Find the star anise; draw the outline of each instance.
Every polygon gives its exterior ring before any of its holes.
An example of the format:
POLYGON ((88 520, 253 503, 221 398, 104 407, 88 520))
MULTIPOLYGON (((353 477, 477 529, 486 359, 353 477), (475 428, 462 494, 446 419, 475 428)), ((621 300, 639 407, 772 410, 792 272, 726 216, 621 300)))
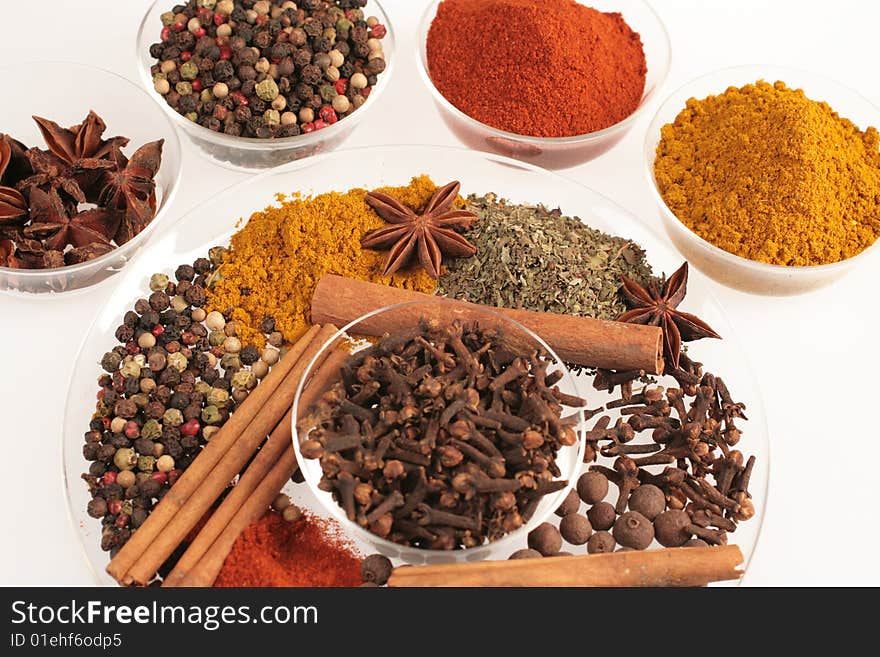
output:
POLYGON ((18 185, 18 189, 30 195, 34 189, 39 189, 45 192, 53 191, 59 194, 65 194, 73 203, 85 203, 87 199, 78 176, 79 171, 49 151, 36 148, 30 148, 25 152, 33 171, 32 175, 21 181, 18 185))
POLYGON ((32 170, 26 156, 27 148, 20 142, 5 134, 0 134, 0 182, 8 187, 13 187, 21 180, 32 174, 32 170))
POLYGON ((662 327, 664 341, 664 358, 675 369, 679 368, 682 341, 690 341, 706 338, 717 338, 721 337, 707 324, 694 315, 677 309, 687 293, 688 264, 686 261, 669 279, 651 278, 646 288, 624 275, 620 275, 623 285, 623 291, 627 304, 631 309, 619 317, 618 321, 662 327))
MULTIPOLYGON (((27 202, 21 193, 11 187, 0 185, 0 225, 21 223, 26 220, 27 212, 27 202)), ((0 180, 1 182, 12 160, 12 145, 5 139, 0 138, 0 180)))
POLYGON ((5 267, 17 267, 17 262, 15 258, 15 245, 10 239, 0 239, 0 266, 5 267))
POLYGON ((71 165, 86 168, 95 168, 88 166, 83 167, 83 160, 96 160, 108 157, 114 149, 125 147, 129 142, 128 138, 118 136, 105 140, 101 137, 106 129, 106 124, 94 111, 90 111, 85 120, 80 124, 65 129, 52 121, 41 117, 33 116, 50 151, 59 158, 71 165))
POLYGON ((128 159, 118 148, 113 150, 110 158, 116 166, 103 172, 100 179, 99 205, 116 210, 124 210, 124 215, 115 237, 118 244, 123 244, 143 230, 152 220, 156 209, 155 178, 160 166, 164 139, 146 144, 140 148, 128 159))
POLYGON ((477 218, 474 213, 460 209, 453 209, 461 185, 457 180, 435 191, 422 211, 417 213, 389 195, 379 192, 369 192, 365 201, 390 225, 367 232, 360 241, 364 248, 389 251, 383 270, 385 276, 392 274, 405 266, 417 255, 421 265, 432 278, 439 278, 443 256, 456 257, 473 256, 477 249, 455 230, 469 229, 477 218))
POLYGON ((75 247, 84 247, 94 243, 110 244, 112 238, 118 227, 121 217, 121 213, 103 208, 99 208, 73 213, 69 212, 56 192, 52 191, 47 193, 35 187, 30 193, 30 215, 32 223, 22 230, 26 238, 43 240, 44 249, 63 251, 69 244, 75 247))

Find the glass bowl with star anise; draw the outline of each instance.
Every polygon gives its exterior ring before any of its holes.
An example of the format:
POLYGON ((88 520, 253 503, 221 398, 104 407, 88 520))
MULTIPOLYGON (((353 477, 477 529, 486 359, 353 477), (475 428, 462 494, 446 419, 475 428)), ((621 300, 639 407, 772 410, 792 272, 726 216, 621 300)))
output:
POLYGON ((177 190, 181 164, 180 143, 170 122, 148 96, 134 84, 113 73, 85 65, 61 62, 40 62, 1 69, 0 80, 6 89, 26 89, 34 79, 49 81, 39 94, 12 103, 0 121, 0 291, 33 293, 66 292, 97 284, 121 270, 160 225, 177 190))

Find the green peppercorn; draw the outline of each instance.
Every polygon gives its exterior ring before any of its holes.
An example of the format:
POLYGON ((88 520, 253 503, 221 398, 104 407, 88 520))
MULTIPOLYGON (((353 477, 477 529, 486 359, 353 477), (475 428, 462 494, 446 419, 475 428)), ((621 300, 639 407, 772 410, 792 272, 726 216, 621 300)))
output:
POLYGON ((338 94, 338 93, 333 85, 325 84, 320 86, 319 90, 319 94, 324 101, 330 103, 338 94))
POLYGON ((163 424, 173 427, 177 427, 184 423, 183 413, 178 409, 171 408, 166 410, 163 416, 163 424))
POLYGON ((137 462, 137 456, 133 449, 129 448, 119 448, 116 452, 113 459, 114 465, 121 470, 128 470, 133 468, 137 462))
POLYGON ((261 82, 256 84, 255 92, 259 98, 267 102, 270 102, 278 96, 279 92, 278 85, 271 77, 268 77, 261 82))
POLYGON ((188 364, 188 359, 180 352, 170 354, 167 358, 169 368, 172 367, 182 373, 187 368, 188 364))
POLYGON ((210 425, 218 424, 223 421, 222 415, 217 407, 213 405, 207 405, 201 412, 201 418, 204 423, 210 425))
POLYGON ((132 359, 123 362, 121 370, 121 373, 124 378, 139 378, 141 371, 141 367, 132 359))
POLYGON ((192 94, 192 87, 191 83, 184 81, 180 81, 175 86, 175 91, 182 96, 186 96, 192 94))
POLYGON ((141 432, 141 436, 146 439, 153 440, 158 439, 162 434, 162 425, 155 419, 150 419, 145 422, 141 432))
POLYGON ((228 391, 220 388, 211 388, 206 395, 206 399, 208 403, 217 406, 225 405, 229 397, 228 391))
POLYGON ((169 279, 167 275, 160 273, 156 273, 151 276, 149 284, 150 291, 164 291, 168 285, 169 279))
MULTIPOLYGON (((142 472, 148 473, 153 471, 155 466, 156 458, 151 455, 146 455, 138 457, 137 464, 138 469, 142 472)), ((144 488, 146 489, 146 485, 144 488)))
POLYGON ((185 80, 192 80, 196 78, 199 73, 198 66, 194 61, 189 61, 182 64, 179 69, 181 77, 185 80))
POLYGON ((232 378, 231 383, 233 389, 239 389, 250 390, 254 388, 257 382, 257 378, 252 371, 242 369, 235 373, 232 378))
POLYGON ((210 346, 215 347, 222 345, 226 339, 225 333, 221 330, 211 330, 208 336, 208 341, 210 346))

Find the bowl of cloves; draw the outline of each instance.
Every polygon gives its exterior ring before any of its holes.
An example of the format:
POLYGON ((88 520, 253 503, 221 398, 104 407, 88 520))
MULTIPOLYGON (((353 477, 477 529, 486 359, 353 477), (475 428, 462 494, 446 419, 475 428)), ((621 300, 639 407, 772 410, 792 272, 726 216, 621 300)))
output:
POLYGON ((363 316, 339 330, 314 357, 293 402, 293 447, 305 481, 329 513, 352 535, 386 555, 412 564, 484 559, 495 549, 502 553, 543 522, 573 487, 584 454, 583 426, 585 401, 580 397, 575 378, 556 354, 538 335, 516 322, 489 309, 463 306, 439 299, 391 305, 363 316))
POLYGON ((40 62, 1 69, 0 78, 5 88, 22 89, 34 78, 49 81, 38 96, 29 97, 26 102, 13 103, 0 121, 0 290, 34 293, 64 292, 91 286, 118 272, 136 253, 160 223, 175 194, 180 174, 180 145, 172 125, 153 101, 132 82, 107 71, 75 63, 40 62))

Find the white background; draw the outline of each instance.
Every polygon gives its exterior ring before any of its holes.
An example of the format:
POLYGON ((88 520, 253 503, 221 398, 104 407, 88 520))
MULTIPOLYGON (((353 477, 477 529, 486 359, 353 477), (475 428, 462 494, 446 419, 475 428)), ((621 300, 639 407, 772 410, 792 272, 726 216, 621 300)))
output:
MULTIPOLYGON (((880 440, 877 418, 880 363, 878 279, 880 271, 877 262, 824 290, 794 298, 777 299, 746 295, 711 284, 747 349, 761 386, 770 424, 772 458, 768 512, 746 583, 753 585, 880 585, 876 548, 880 535, 877 468, 871 459, 880 440)), ((60 438, 64 400, 75 354, 83 336, 111 288, 104 285, 70 299, 52 300, 0 297, 0 529, 0 584, 83 585, 93 584, 68 519, 62 483, 60 438)), ((834 77, 880 104, 876 49, 880 4, 868 0, 836 2, 653 0, 669 31, 673 50, 672 70, 654 106, 673 89, 704 72, 739 64, 791 65, 834 77)), ((30 59, 62 59, 98 65, 137 81, 134 52, 135 33, 148 2, 95 0, 25 2, 0 0, 0 64, 25 66, 30 59)), ((344 146, 398 143, 457 144, 442 123, 418 77, 412 57, 416 22, 428 0, 383 0, 400 41, 395 77, 382 99, 344 146)), ((649 223, 659 221, 642 173, 642 145, 651 107, 621 144, 597 160, 563 173, 612 198, 649 223)), ((208 164, 184 139, 184 179, 172 212, 176 215, 245 177, 208 164)), ((1 103, 25 104, 52 80, 34 79, 30 88, 5 88, 0 78, 1 103)), ((91 102, 100 113, 99 98, 91 102)))

